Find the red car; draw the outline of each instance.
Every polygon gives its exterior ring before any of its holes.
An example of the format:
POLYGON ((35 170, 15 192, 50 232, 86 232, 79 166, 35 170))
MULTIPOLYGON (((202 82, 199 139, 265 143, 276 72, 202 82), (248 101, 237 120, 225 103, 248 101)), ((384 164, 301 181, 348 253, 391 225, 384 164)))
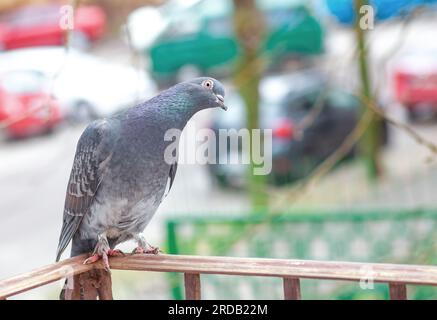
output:
POLYGON ((393 76, 393 87, 396 100, 407 108, 411 119, 415 119, 428 113, 437 111, 437 50, 433 51, 428 51, 412 52, 406 55, 399 60, 394 69, 393 76))
MULTIPOLYGON (((40 5, 36 6, 29 6, 0 17, 0 50, 8 50, 17 48, 50 45, 61 45, 65 43, 65 38, 66 32, 61 27, 61 21, 65 21, 65 13, 60 5, 40 5)), ((104 32, 106 23, 106 16, 103 10, 97 6, 79 6, 75 11, 73 23, 72 38, 72 45, 77 48, 81 49, 85 49, 89 47, 90 43, 101 38, 104 32)))
POLYGON ((61 109, 57 101, 44 92, 44 80, 40 73, 29 71, 14 71, 0 77, 0 126, 5 132, 8 137, 17 138, 27 137, 32 135, 50 132, 62 120, 61 109))

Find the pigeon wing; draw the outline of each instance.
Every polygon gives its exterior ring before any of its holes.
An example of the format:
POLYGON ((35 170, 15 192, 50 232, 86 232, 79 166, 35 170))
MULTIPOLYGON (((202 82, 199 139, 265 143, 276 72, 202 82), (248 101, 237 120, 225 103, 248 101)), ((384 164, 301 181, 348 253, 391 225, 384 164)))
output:
POLYGON ((102 179, 112 153, 112 145, 108 129, 108 124, 106 120, 99 120, 90 124, 86 129, 79 140, 67 188, 63 218, 63 224, 58 245, 56 261, 59 261, 61 255, 79 227, 84 216, 89 210, 102 179))

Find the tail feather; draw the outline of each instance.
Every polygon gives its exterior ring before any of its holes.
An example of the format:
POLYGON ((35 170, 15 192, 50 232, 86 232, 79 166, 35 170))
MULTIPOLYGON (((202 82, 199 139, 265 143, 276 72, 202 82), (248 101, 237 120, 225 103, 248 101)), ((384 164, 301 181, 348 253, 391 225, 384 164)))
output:
POLYGON ((61 233, 57 250, 56 258, 56 262, 58 262, 63 252, 66 248, 71 240, 76 230, 76 229, 73 224, 68 224, 64 223, 62 227, 61 233))

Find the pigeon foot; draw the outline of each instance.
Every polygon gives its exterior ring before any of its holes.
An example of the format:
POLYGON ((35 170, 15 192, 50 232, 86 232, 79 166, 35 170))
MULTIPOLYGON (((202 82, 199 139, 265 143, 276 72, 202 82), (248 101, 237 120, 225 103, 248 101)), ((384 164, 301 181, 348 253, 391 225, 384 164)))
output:
POLYGON ((139 246, 134 249, 132 253, 135 254, 153 254, 155 255, 161 253, 159 252, 163 252, 158 248, 160 247, 155 247, 148 245, 148 247, 146 248, 142 248, 144 247, 139 246))
POLYGON ((91 264, 96 262, 101 259, 103 260, 104 267, 106 271, 110 272, 109 262, 108 257, 117 256, 123 256, 125 255, 121 250, 117 249, 110 249, 106 252, 102 251, 101 255, 100 253, 95 253, 93 254, 82 263, 85 264, 91 264))
POLYGON ((161 251, 158 247, 151 246, 146 240, 143 234, 139 233, 140 234, 134 234, 133 236, 137 241, 137 247, 133 250, 132 254, 158 254, 163 251, 161 251))

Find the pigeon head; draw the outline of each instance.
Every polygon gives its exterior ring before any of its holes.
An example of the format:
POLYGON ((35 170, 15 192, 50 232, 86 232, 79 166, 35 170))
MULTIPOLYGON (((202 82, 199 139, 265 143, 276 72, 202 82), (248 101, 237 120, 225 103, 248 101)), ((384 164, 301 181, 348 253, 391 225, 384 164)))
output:
POLYGON ((224 86, 217 80, 210 77, 199 77, 188 81, 182 82, 173 86, 168 89, 163 91, 158 95, 134 108, 132 112, 142 115, 152 109, 157 110, 159 115, 168 119, 170 125, 179 128, 183 128, 191 117, 198 112, 205 109, 214 108, 220 108, 227 111, 227 108, 224 103, 224 86))
POLYGON ((196 109, 199 110, 210 108, 216 108, 218 107, 224 110, 228 110, 224 103, 224 88, 222 84, 217 80, 213 78, 207 77, 200 77, 183 83, 183 85, 189 87, 188 91, 196 109))

